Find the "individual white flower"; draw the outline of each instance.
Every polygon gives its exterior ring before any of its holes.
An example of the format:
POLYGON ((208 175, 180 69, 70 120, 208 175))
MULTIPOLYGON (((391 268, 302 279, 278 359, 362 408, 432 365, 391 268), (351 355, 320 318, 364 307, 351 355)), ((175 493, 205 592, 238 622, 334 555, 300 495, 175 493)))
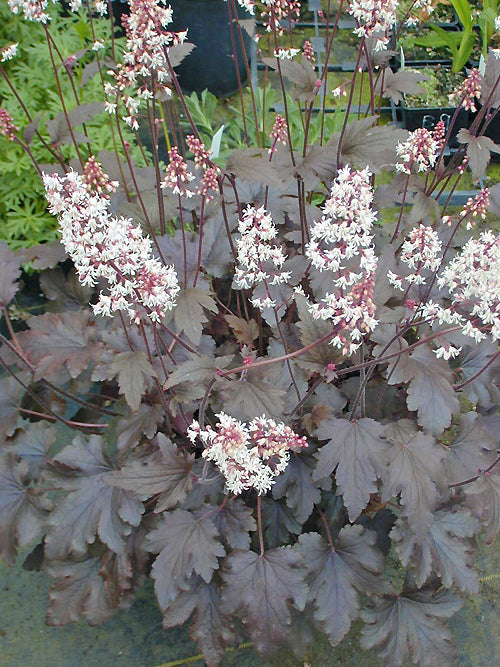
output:
POLYGON ((3 48, 0 53, 1 53, 1 62, 5 62, 9 60, 11 60, 15 57, 17 53, 18 43, 15 43, 3 48))

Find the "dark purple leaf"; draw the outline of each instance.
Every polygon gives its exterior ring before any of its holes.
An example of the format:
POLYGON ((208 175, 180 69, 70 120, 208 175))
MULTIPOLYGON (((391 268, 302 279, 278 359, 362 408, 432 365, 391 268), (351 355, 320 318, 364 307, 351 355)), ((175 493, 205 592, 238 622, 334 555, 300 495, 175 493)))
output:
POLYGON ((28 422, 24 422, 24 429, 18 433, 15 437, 9 444, 13 445, 16 456, 28 462, 30 473, 34 478, 38 476, 40 467, 47 463, 49 453, 56 441, 57 436, 57 432, 54 426, 46 422, 41 421, 32 423, 28 422))
POLYGON ((299 539, 301 553, 307 568, 307 581, 310 590, 309 597, 315 604, 314 617, 322 623, 332 645, 337 645, 348 632, 353 621, 358 618, 360 610, 359 593, 367 595, 390 593, 390 587, 381 576, 384 564, 382 554, 375 548, 376 534, 359 526, 344 526, 332 547, 317 533, 302 534, 299 539))
POLYGON ((189 588, 181 592, 173 602, 164 610, 163 623, 164 627, 168 628, 185 623, 194 611, 193 619, 190 629, 191 638, 197 642, 207 667, 218 667, 226 649, 226 644, 235 642, 235 635, 229 618, 222 613, 220 606, 220 586, 214 583, 205 583, 200 577, 195 575, 188 582, 189 588))
POLYGON ((34 376, 35 380, 51 375, 65 366, 72 378, 76 378, 91 362, 99 359, 103 350, 102 344, 96 342, 97 329, 89 313, 84 311, 77 312, 65 312, 58 314, 49 313, 29 318, 28 323, 31 330, 18 334, 22 348, 26 350, 37 367, 34 376))
POLYGON ((80 132, 76 132, 73 128, 90 120, 104 110, 104 103, 98 102, 93 102, 79 105, 67 113, 67 119, 63 110, 53 119, 47 122, 46 128, 52 143, 57 144, 64 143, 71 144, 72 140, 71 133, 68 124, 73 130, 73 134, 77 142, 89 142, 88 138, 80 132))
POLYGON ((276 385, 276 380, 271 373, 262 372, 261 368, 249 369, 245 376, 238 379, 232 379, 220 378, 215 385, 221 389, 224 402, 224 408, 227 413, 238 419, 253 418, 266 414, 275 417, 281 416, 284 408, 285 391, 276 385))
POLYGON ((137 413, 132 413, 126 418, 118 420, 116 428, 117 440, 117 446, 120 451, 132 450, 139 442, 143 434, 149 439, 152 439, 156 433, 159 425, 164 419, 163 407, 156 405, 148 405, 144 403, 139 406, 137 413))
POLYGON ((20 268, 21 262, 18 256, 13 253, 5 242, 1 241, 0 244, 0 306, 7 306, 16 294, 19 286, 17 282, 21 273, 20 268))
POLYGON ((483 177, 490 160, 491 152, 500 153, 500 147, 493 142, 491 138, 484 136, 476 137, 470 134, 469 130, 463 128, 458 131, 457 136, 458 142, 467 146, 466 154, 469 161, 469 166, 471 170, 474 184, 477 184, 483 177))
MULTIPOLYGON (((211 515, 211 519, 216 526, 221 536, 227 545, 233 549, 239 549, 248 550, 250 547, 250 537, 249 532, 255 531, 257 526, 251 509, 245 505, 243 501, 233 498, 224 505, 219 508, 215 506, 215 512, 211 515)), ((207 511, 206 508, 211 506, 203 506, 198 513, 207 511)))
POLYGON ((152 576, 155 581, 155 589, 160 607, 163 610, 177 597, 178 593, 189 589, 189 580, 193 572, 199 575, 206 583, 210 582, 214 570, 219 569, 218 558, 225 556, 225 549, 218 539, 218 530, 209 516, 197 518, 190 512, 180 509, 170 512, 165 512, 156 530, 151 531, 146 538, 145 547, 148 551, 158 554, 152 568, 152 576))
POLYGON ((217 313, 218 309, 213 298, 207 291, 200 288, 188 288, 179 293, 174 311, 174 318, 179 334, 183 331, 192 343, 197 346, 200 344, 203 326, 209 321, 203 310, 207 310, 213 313, 217 313))
MULTIPOLYGON (((488 101, 488 105, 496 109, 500 106, 500 87, 498 83, 500 75, 500 60, 497 56, 494 49, 490 48, 488 53, 483 81, 481 88, 481 104, 486 104, 488 101)), ((491 122, 498 122, 498 116, 491 122)))
POLYGON ((497 352, 497 345, 488 341, 485 341, 471 345, 461 363, 463 380, 468 383, 462 388, 471 403, 476 403, 481 407, 488 409, 494 406, 497 390, 498 378, 500 374, 500 362, 498 359, 490 364, 492 358, 497 352))
POLYGON ((229 156, 227 160, 225 169, 226 173, 231 174, 241 179, 252 182, 262 183, 266 185, 270 185, 281 186, 281 181, 275 168, 270 161, 266 150, 255 148, 247 148, 233 151, 229 156))
POLYGON ((476 412, 470 412, 460 416, 460 431, 449 447, 446 462, 449 483, 458 483, 475 475, 478 471, 487 469, 493 462, 496 456, 496 441, 489 432, 481 423, 481 418, 476 412))
POLYGON ((146 461, 136 461, 124 466, 118 471, 112 472, 105 481, 110 485, 132 493, 142 501, 158 496, 154 512, 158 513, 174 507, 185 499, 192 485, 193 481, 191 472, 194 459, 194 455, 186 453, 180 450, 163 434, 158 434, 158 440, 160 447, 159 455, 150 458, 146 461))
POLYGON ((413 350, 410 356, 412 377, 407 394, 407 403, 409 410, 416 410, 418 414, 418 423, 426 430, 435 435, 439 435, 450 425, 452 415, 459 411, 459 402, 452 385, 452 374, 449 364, 442 359, 438 359, 430 347, 422 345, 413 350))
POLYGON ((312 482, 312 472, 314 468, 314 461, 309 457, 298 455, 292 455, 287 467, 284 472, 278 476, 275 483, 272 488, 272 493, 275 498, 279 499, 286 495, 286 500, 287 504, 292 510, 295 517, 300 524, 304 524, 313 511, 315 504, 319 503, 321 496, 321 492, 317 485, 312 482))
POLYGON ((106 481, 111 477, 113 468, 106 458, 103 450, 104 442, 100 436, 86 437, 79 435, 54 458, 49 480, 53 486, 69 491, 58 503, 50 518, 50 529, 46 539, 46 549, 49 559, 61 559, 69 555, 80 557, 86 553, 88 545, 94 543, 97 537, 113 551, 120 554, 125 547, 125 539, 140 522, 144 509, 141 502, 129 492, 110 486, 106 481))
POLYGON ((37 114, 25 128, 23 131, 23 137, 25 144, 30 145, 37 130, 41 118, 43 113, 37 114))
MULTIPOLYGON (((304 347, 311 345, 332 332, 332 325, 325 321, 320 319, 315 319, 308 309, 306 298, 296 293, 295 298, 299 319, 296 326, 299 330, 299 335, 300 341, 304 347)), ((326 341, 313 348, 309 351, 297 357, 296 362, 303 368, 308 371, 313 372, 324 373, 326 366, 330 363, 339 363, 341 357, 338 351, 326 341)))
POLYGON ((220 357, 198 356, 192 358, 176 366, 174 371, 169 375, 163 389, 168 389, 176 386, 181 383, 186 382, 197 384, 209 379, 215 378, 218 369, 225 369, 230 363, 234 357, 234 354, 220 357))
POLYGON ((486 527, 486 540, 489 545, 500 531, 500 474, 495 474, 498 470, 498 465, 494 468, 494 472, 481 475, 475 482, 465 485, 465 490, 468 504, 475 516, 479 518, 486 527))
POLYGON ((62 270, 57 269, 43 271, 40 277, 40 286, 43 293, 49 300, 54 302, 58 312, 68 310, 79 310, 88 304, 92 295, 92 289, 81 284, 75 272, 71 272, 66 276, 62 270))
POLYGON ((318 92, 318 88, 316 84, 318 77, 310 63, 304 58, 301 63, 296 60, 279 60, 275 57, 266 57, 262 59, 265 64, 275 70, 280 70, 283 76, 293 83, 293 87, 290 92, 292 99, 307 102, 312 102, 318 92))
POLYGON ((456 585, 460 590, 473 594, 479 593, 479 582, 473 567, 474 561, 474 554, 469 540, 477 530, 478 524, 468 510, 451 510, 442 509, 435 513, 429 528, 421 538, 417 538, 406 519, 400 517, 391 533, 397 551, 404 567, 412 566, 417 586, 422 587, 434 571, 439 576, 444 587, 449 588, 456 585))
POLYGON ((290 538, 290 533, 297 535, 301 533, 301 526, 296 520, 292 513, 284 503, 266 497, 262 499, 262 517, 263 521, 265 542, 268 547, 273 548, 280 546, 289 542, 290 538))
POLYGON ((386 502, 400 493, 404 514, 419 537, 424 533, 431 523, 433 514, 438 498, 438 483, 443 479, 444 471, 445 448, 436 443, 434 437, 421 432, 414 422, 405 419, 388 425, 385 434, 391 446, 387 456, 388 466, 382 485, 382 502, 386 502))
POLYGON ((431 591, 423 590, 418 592, 402 594, 397 597, 387 597, 372 604, 370 608, 362 612, 362 617, 366 624, 362 632, 361 644, 363 648, 370 649, 374 647, 380 647, 379 653, 385 667, 398 667, 405 664, 410 655, 414 663, 427 667, 453 664, 454 648, 451 642, 451 634, 447 625, 443 620, 451 617, 462 607, 462 600, 448 591, 443 591, 435 594, 431 591))
POLYGON ((146 390, 152 377, 156 377, 156 372, 149 361, 146 352, 142 351, 126 351, 118 354, 114 357, 110 365, 110 373, 109 377, 117 377, 120 393, 124 395, 126 400, 132 411, 136 412, 141 404, 142 397, 146 390))
POLYGON ((18 547, 25 546, 39 537, 42 526, 45 522, 51 506, 50 501, 37 489, 31 485, 31 478, 29 474, 29 466, 27 461, 16 462, 15 456, 11 454, 5 454, 0 457, 0 556, 10 565, 14 564, 18 547))
POLYGON ((13 434, 17 426, 19 414, 19 408, 22 394, 24 393, 24 389, 20 383, 13 377, 0 378, 0 432, 9 436, 13 434))
POLYGON ((55 241, 49 243, 33 246, 29 248, 21 248, 16 253, 22 264, 30 263, 34 269, 41 270, 54 267, 60 262, 64 261, 67 257, 64 247, 60 241, 55 241))
POLYGON ((425 91, 418 83, 425 80, 429 77, 415 71, 401 70, 394 72, 389 68, 385 68, 382 76, 376 78, 375 94, 384 97, 392 99, 397 104, 403 100, 404 94, 417 95, 424 93, 425 91))
POLYGON ((342 495, 351 521, 356 519, 369 502, 370 494, 377 490, 377 480, 382 476, 389 447, 383 437, 385 427, 370 418, 363 418, 357 421, 352 421, 345 419, 333 419, 323 423, 314 434, 321 440, 329 439, 328 443, 319 449, 316 455, 318 463, 312 479, 318 480, 328 476, 335 470, 335 477, 337 484, 337 493, 342 495))
POLYGON ((267 552, 260 556, 252 551, 235 551, 226 559, 222 576, 224 584, 222 595, 222 608, 226 613, 238 616, 247 628, 251 639, 259 652, 272 652, 289 635, 291 620, 289 604, 293 604, 301 612, 304 608, 307 596, 307 588, 303 578, 303 565, 300 556, 290 547, 282 547, 267 552))

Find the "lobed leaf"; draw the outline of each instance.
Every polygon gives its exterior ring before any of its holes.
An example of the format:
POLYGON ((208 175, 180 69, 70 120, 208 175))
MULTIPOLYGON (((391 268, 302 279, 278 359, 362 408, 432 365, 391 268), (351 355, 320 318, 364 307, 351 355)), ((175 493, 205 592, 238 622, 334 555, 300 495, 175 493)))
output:
POLYGON ((197 519, 191 512, 181 509, 176 510, 164 513, 158 528, 148 534, 144 545, 146 550, 159 554, 152 565, 152 576, 155 582, 155 592, 161 609, 165 610, 181 591, 189 590, 189 580, 194 571, 208 584, 211 580, 213 572, 219 567, 218 558, 225 556, 225 550, 218 538, 218 530, 207 514, 197 519))
POLYGON ((267 551, 261 556, 251 551, 235 551, 226 559, 223 570, 222 609, 229 614, 234 614, 241 619, 257 649, 261 653, 273 651, 289 635, 291 622, 290 604, 302 612, 305 606, 307 595, 307 588, 302 575, 303 566, 299 554, 289 546, 267 551))
POLYGON ((360 611, 360 594, 368 595, 390 593, 390 585, 381 577, 385 560, 380 551, 375 548, 376 534, 357 525, 344 527, 340 532, 332 547, 317 533, 302 534, 299 538, 299 549, 307 568, 307 582, 309 586, 309 599, 314 602, 314 617, 323 624, 332 646, 337 645, 349 631, 352 622, 358 618, 360 611))

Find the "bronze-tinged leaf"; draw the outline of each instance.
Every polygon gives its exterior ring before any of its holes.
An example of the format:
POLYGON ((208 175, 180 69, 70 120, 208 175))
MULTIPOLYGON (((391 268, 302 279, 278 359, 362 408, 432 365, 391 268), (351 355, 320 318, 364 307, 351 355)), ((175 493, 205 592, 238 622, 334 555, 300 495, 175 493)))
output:
POLYGON ((16 294, 19 286, 17 282, 21 273, 20 268, 21 262, 19 258, 11 251, 6 243, 2 241, 0 244, 0 306, 7 306, 16 294))
POLYGON ((330 441, 315 453, 318 463, 312 479, 319 480, 328 476, 335 470, 335 477, 337 484, 337 493, 343 496, 344 503, 348 510, 350 521, 354 521, 369 502, 371 493, 377 492, 377 480, 384 475, 389 448, 384 438, 384 427, 374 420, 365 418, 355 421, 344 419, 333 419, 322 423, 315 433, 316 438, 330 441))
POLYGON ((407 402, 409 410, 416 410, 418 415, 418 423, 427 431, 435 435, 439 435, 450 425, 452 416, 459 411, 459 402, 452 385, 452 374, 448 363, 442 359, 438 359, 429 346, 421 345, 412 351, 410 357, 412 378, 408 387, 407 402))
POLYGON ((49 592, 50 603, 47 612, 46 623, 55 626, 77 621, 85 616, 90 624, 99 624, 103 622, 113 614, 115 610, 110 603, 100 571, 101 561, 95 557, 80 561, 53 561, 44 566, 49 575, 56 579, 49 592))
POLYGON ((180 450, 164 435, 160 433, 157 438, 160 446, 159 454, 145 461, 135 461, 122 467, 119 471, 112 472, 106 479, 106 483, 110 485, 132 493, 136 497, 143 501, 150 499, 158 495, 154 512, 158 513, 174 507, 185 499, 193 483, 193 478, 191 472, 195 454, 188 454, 180 450))
POLYGON ((212 296, 205 290, 198 288, 187 288, 179 293, 176 306, 174 310, 174 318, 178 333, 184 332, 191 342, 196 346, 200 344, 202 333, 203 325, 207 323, 208 319, 204 313, 204 309, 217 314, 218 309, 212 296))
POLYGON ((217 370, 225 369, 231 362, 235 355, 228 355, 219 357, 203 356, 194 357, 176 366, 174 371, 168 377, 164 385, 164 389, 169 389, 185 382, 197 384, 204 382, 206 380, 215 378, 217 375, 217 370))
POLYGON ((457 483, 472 477, 479 471, 485 470, 494 462, 496 455, 496 441, 486 428, 482 425, 480 416, 475 412, 470 412, 460 416, 460 431, 447 450, 446 466, 448 471, 448 483, 457 483))
POLYGON ((253 342, 259 335, 259 331, 257 323, 253 318, 248 321, 243 318, 240 318, 233 315, 225 315, 225 319, 231 328, 238 342, 245 345, 252 346, 253 342))
POLYGON ((164 610, 163 623, 164 627, 168 628, 185 623, 194 612, 193 619, 190 629, 190 636, 198 645, 207 667, 218 667, 229 643, 233 643, 236 639, 230 619, 221 611, 220 598, 220 586, 213 582, 207 584, 198 576, 194 575, 189 581, 189 587, 186 591, 182 591, 172 603, 164 610))
POLYGON ((156 372, 149 361, 146 352, 142 351, 126 351, 118 354, 114 357, 111 363, 109 377, 117 377, 120 393, 124 395, 127 402, 133 412, 137 411, 139 407, 144 393, 149 383, 150 379, 157 376, 156 372))
POLYGON ((471 170, 474 184, 478 184, 485 174, 488 165, 490 161, 491 153, 500 153, 500 147, 492 141, 492 139, 486 136, 475 137, 465 128, 461 128, 457 134, 457 138, 458 142, 467 146, 466 153, 469 163, 468 163, 471 170))
POLYGON ((272 488, 272 494, 274 498, 279 499, 286 495, 286 503, 293 513, 298 522, 302 525, 309 518, 316 504, 320 502, 321 498, 320 488, 312 481, 312 473, 315 466, 312 458, 302 455, 292 455, 287 467, 284 472, 278 476, 275 483, 272 488))
POLYGON ((431 667, 454 664, 455 651, 451 641, 451 634, 448 626, 444 620, 453 616, 463 606, 460 598, 447 590, 436 593, 429 589, 416 592, 403 593, 399 596, 386 597, 375 602, 366 610, 362 611, 362 617, 366 624, 362 631, 361 644, 363 648, 370 649, 374 647, 380 647, 379 655, 387 667, 401 667, 410 656, 413 662, 424 667, 431 667))
POLYGON ((429 527, 439 497, 438 484, 443 480, 445 471, 443 462, 446 456, 445 448, 437 444, 433 436, 422 433, 412 420, 405 419, 386 425, 385 436, 391 446, 387 454, 388 466, 383 480, 382 491, 382 502, 387 502, 393 497, 400 494, 404 513, 417 535, 421 537, 429 527))
POLYGON ((50 517, 50 527, 46 539, 46 552, 49 559, 63 559, 69 556, 82 557, 87 551, 88 545, 94 543, 98 538, 112 550, 117 553, 123 552, 125 545, 125 539, 140 522, 144 509, 142 503, 132 493, 110 486, 106 483, 113 470, 104 453, 104 440, 98 436, 85 437, 78 434, 70 445, 65 447, 53 460, 50 475, 51 485, 69 492, 60 499, 50 517))
POLYGON ((371 531, 366 531, 362 526, 344 526, 333 545, 333 549, 318 533, 306 533, 299 537, 300 551, 307 569, 307 582, 309 586, 309 599, 314 602, 314 617, 322 623, 332 645, 337 645, 349 631, 352 622, 358 618, 360 611, 359 592, 363 595, 385 594, 390 592, 390 586, 381 576, 385 562, 380 551, 375 547, 376 535, 371 531))
POLYGON ((26 350, 36 366, 34 378, 36 380, 49 376, 65 366, 72 378, 76 378, 92 361, 96 361, 101 357, 103 350, 102 343, 96 342, 97 328, 89 313, 84 311, 74 311, 57 314, 47 313, 29 318, 28 323, 31 330, 18 334, 22 348, 26 350))
POLYGON ((421 538, 417 538, 406 518, 400 517, 391 533, 391 537, 395 543, 395 548, 404 567, 411 566, 418 587, 422 587, 433 572, 439 576, 444 587, 449 588, 455 586, 466 593, 475 594, 479 593, 479 584, 477 575, 474 569, 474 554, 470 540, 478 529, 478 523, 471 515, 468 509, 442 509, 434 514, 429 528, 421 538))
POLYGON ((304 608, 307 596, 307 588, 303 578, 303 565, 300 555, 290 547, 282 547, 266 552, 261 556, 251 551, 234 551, 225 561, 222 576, 224 584, 222 592, 222 608, 226 613, 238 616, 246 627, 251 639, 260 653, 273 652, 290 633, 291 617, 289 605, 293 606, 301 612, 304 608))
POLYGON ((199 574, 206 584, 210 582, 214 571, 219 567, 218 559, 226 554, 225 549, 218 539, 218 530, 209 516, 197 518, 190 512, 182 509, 177 509, 172 512, 165 512, 157 528, 148 534, 144 545, 145 549, 158 555, 152 567, 152 576, 155 582, 155 590, 160 608, 164 611, 170 603, 174 601, 178 594, 189 589, 189 579, 193 573, 199 574))
POLYGON ((18 462, 13 454, 5 454, 0 457, 0 555, 9 566, 14 564, 18 548, 26 545, 38 538, 51 508, 51 503, 43 493, 31 484, 31 479, 28 462, 22 460, 18 462))
POLYGON ((481 520, 486 529, 486 541, 490 545, 500 531, 500 482, 499 467, 497 464, 491 473, 481 475, 477 480, 465 486, 465 491, 467 498, 467 503, 476 517, 481 520))

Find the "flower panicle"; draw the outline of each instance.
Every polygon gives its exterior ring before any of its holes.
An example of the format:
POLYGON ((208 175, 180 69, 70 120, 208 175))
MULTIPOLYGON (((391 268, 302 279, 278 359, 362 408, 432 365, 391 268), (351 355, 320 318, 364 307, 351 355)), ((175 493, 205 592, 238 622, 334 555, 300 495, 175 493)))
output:
POLYGON ((248 489, 255 489, 259 495, 266 493, 274 483, 277 476, 284 471, 289 461, 290 451, 299 452, 308 445, 306 438, 300 436, 282 422, 278 422, 263 415, 247 423, 242 422, 222 412, 216 415, 218 422, 213 429, 210 425, 202 429, 197 421, 193 421, 188 430, 187 436, 194 444, 198 438, 206 446, 201 456, 209 461, 213 461, 225 478, 227 491, 237 495, 248 489))

